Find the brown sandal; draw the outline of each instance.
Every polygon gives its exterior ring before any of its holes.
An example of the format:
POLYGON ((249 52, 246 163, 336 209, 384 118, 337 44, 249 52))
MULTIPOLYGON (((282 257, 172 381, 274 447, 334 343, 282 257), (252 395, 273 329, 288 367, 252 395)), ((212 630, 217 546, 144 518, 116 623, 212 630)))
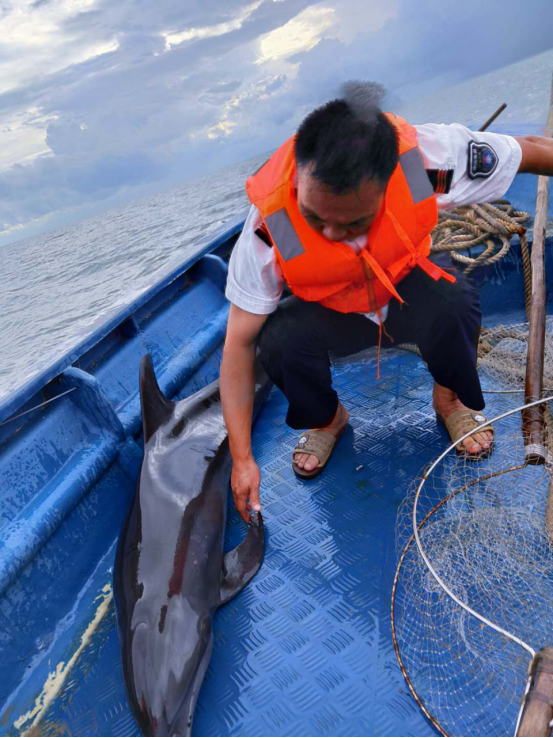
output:
POLYGON ((323 430, 319 429, 310 430, 302 435, 299 440, 293 451, 292 458, 292 467, 295 474, 299 477, 305 479, 316 477, 322 472, 328 461, 339 439, 343 434, 347 427, 347 423, 339 432, 336 436, 323 430), (316 456, 319 460, 319 464, 313 469, 308 471, 299 467, 294 460, 296 453, 305 453, 316 456))
MULTIPOLYGON (((468 409, 462 409, 451 414, 446 418, 437 415, 438 420, 440 420, 446 428, 453 443, 488 420, 482 413, 468 409)), ((493 439, 488 449, 483 449, 476 454, 470 454, 461 441, 455 447, 457 453, 469 460, 476 461, 484 459, 488 457, 492 451, 493 447, 493 439)), ((493 425, 487 425, 478 429, 478 432, 490 431, 494 432, 493 425)))

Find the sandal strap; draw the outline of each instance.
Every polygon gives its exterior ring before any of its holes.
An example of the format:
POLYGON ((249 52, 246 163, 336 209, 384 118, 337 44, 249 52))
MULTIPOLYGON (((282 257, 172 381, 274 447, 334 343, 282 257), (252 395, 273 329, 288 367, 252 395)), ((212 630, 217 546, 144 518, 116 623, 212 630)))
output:
MULTIPOLYGON (((466 434, 475 429, 488 420, 482 413, 468 409, 464 409, 456 411, 445 418, 443 422, 447 429, 452 441, 455 442, 466 434)), ((478 429, 478 432, 490 431, 493 433, 493 425, 487 425, 478 429)), ((460 451, 462 446, 462 442, 457 447, 460 451)))
POLYGON ((316 429, 303 433, 293 451, 293 456, 297 453, 304 453, 316 456, 319 460, 318 466, 324 466, 328 460, 336 443, 336 437, 325 431, 316 429))

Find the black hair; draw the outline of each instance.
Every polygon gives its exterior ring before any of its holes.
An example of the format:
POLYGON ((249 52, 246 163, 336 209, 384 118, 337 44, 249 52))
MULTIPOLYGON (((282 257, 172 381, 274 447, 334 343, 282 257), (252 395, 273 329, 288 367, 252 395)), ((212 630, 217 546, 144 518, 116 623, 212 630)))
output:
POLYGON ((357 190, 362 181, 375 179, 385 188, 398 162, 398 143, 395 128, 382 113, 378 105, 384 91, 379 84, 350 82, 342 86, 344 97, 330 101, 312 111, 303 121, 298 129, 295 145, 295 155, 297 164, 300 169, 308 165, 313 167, 311 174, 332 192, 338 195, 357 190))

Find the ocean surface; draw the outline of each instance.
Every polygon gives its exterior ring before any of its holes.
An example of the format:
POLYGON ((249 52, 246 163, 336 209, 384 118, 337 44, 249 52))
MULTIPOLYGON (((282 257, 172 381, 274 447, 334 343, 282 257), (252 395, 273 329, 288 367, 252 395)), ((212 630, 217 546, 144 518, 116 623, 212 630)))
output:
MULTIPOLYGON (((248 207, 244 186, 245 179, 268 157, 262 154, 247 161, 59 230, 11 243, 2 248, 3 289, 0 293, 0 402, 85 338, 99 322, 116 313, 146 290, 174 265, 193 254, 198 239, 248 207)), ((553 50, 394 109, 413 123, 461 123, 478 128, 503 101, 509 106, 499 120, 502 129, 510 123, 544 124, 547 116, 553 66, 553 50)))

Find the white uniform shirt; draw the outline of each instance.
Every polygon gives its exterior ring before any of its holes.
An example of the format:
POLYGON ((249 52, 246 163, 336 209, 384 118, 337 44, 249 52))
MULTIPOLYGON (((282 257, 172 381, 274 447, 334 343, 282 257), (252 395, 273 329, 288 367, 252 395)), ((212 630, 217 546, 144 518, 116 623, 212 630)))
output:
MULTIPOLYGON (((474 132, 462 125, 427 124, 415 126, 419 145, 426 169, 453 170, 453 179, 448 193, 437 195, 438 209, 451 209, 459 206, 491 201, 502 197, 510 186, 519 168, 522 156, 521 147, 513 137, 498 134, 474 132), (469 145, 471 141, 489 145, 495 155, 497 161, 492 160, 491 173, 473 178, 469 177, 469 145)), ((229 301, 245 311, 256 314, 269 314, 275 311, 282 293, 284 280, 274 249, 268 245, 254 233, 263 223, 256 207, 252 205, 242 232, 235 246, 230 259, 226 291, 226 296, 229 301)), ((345 242, 358 253, 365 247, 367 238, 365 233, 354 241, 345 242)), ((367 317, 377 323, 378 319, 375 313, 367 313, 367 317)), ((386 319, 388 305, 381 309, 382 319, 386 319)))

